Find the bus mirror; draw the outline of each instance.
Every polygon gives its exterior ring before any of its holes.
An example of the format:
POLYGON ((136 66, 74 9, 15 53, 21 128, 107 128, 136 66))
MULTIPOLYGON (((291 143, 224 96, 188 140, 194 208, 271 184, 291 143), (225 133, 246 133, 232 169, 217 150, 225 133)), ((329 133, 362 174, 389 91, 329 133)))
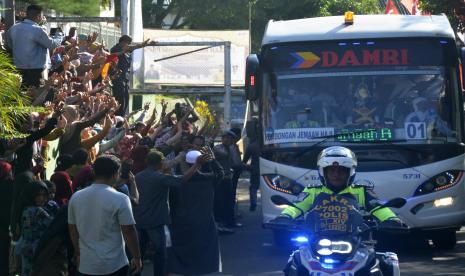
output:
POLYGON ((256 54, 252 54, 247 57, 246 61, 246 65, 245 88, 245 92, 247 100, 253 101, 257 99, 259 95, 258 88, 258 80, 259 64, 259 60, 257 55, 256 54))

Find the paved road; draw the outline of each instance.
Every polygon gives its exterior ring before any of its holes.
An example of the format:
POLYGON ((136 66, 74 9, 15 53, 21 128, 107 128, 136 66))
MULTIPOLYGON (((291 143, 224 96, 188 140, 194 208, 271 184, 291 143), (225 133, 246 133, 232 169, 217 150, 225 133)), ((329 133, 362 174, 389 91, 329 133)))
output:
MULTIPOLYGON (((284 275, 281 271, 287 260, 289 255, 289 250, 284 249, 273 246, 272 241, 273 240, 271 231, 262 229, 260 213, 259 207, 254 213, 248 210, 247 182, 243 181, 240 185, 239 193, 241 220, 244 223, 244 227, 237 230, 235 234, 226 236, 221 236, 220 240, 223 263, 223 272, 214 275, 254 276, 261 275, 284 275)), ((436 251, 427 246, 418 246, 418 248, 411 248, 407 251, 399 253, 402 275, 449 275, 465 275, 465 227, 458 235, 459 242, 454 251, 436 251)), ((146 263, 147 265, 143 275, 146 276, 152 275, 150 264, 146 263)))

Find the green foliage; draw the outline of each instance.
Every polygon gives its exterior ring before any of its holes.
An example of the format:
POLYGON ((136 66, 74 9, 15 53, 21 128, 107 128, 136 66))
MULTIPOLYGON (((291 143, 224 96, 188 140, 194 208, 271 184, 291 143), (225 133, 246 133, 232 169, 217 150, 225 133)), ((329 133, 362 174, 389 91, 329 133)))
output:
POLYGON ((43 6, 44 8, 57 11, 66 15, 92 16, 98 16, 100 11, 100 5, 104 6, 108 4, 108 1, 106 0, 102 2, 97 0, 80 0, 78 1, 74 0, 37 0, 33 1, 30 1, 43 6))
POLYGON ((426 11, 432 14, 439 14, 443 13, 447 15, 450 22, 455 31, 460 32, 465 31, 465 5, 463 0, 446 0, 448 1, 440 0, 419 0, 419 7, 422 11, 426 11))
POLYGON ((305 0, 301 1, 285 0, 273 0, 269 1, 263 0, 257 0, 253 7, 252 30, 252 47, 256 52, 260 45, 260 41, 267 23, 270 19, 279 20, 290 20, 294 19, 315 17, 322 16, 341 15, 348 11, 352 11, 356 14, 370 14, 379 13, 379 0, 305 0))
POLYGON ((168 13, 174 14, 177 19, 183 18, 184 21, 177 20, 172 28, 181 28, 186 26, 191 29, 210 30, 239 29, 248 29, 249 23, 249 5, 251 5, 252 29, 252 46, 255 52, 258 50, 263 33, 267 23, 270 19, 279 20, 286 20, 310 17, 336 15, 340 15, 349 10, 359 14, 368 14, 379 13, 379 0, 267 0, 172 0, 168 7, 163 7, 161 0, 154 4, 152 0, 143 0, 144 27, 151 28, 161 28, 163 20, 168 13))
POLYGON ((0 51, 0 138, 6 138, 23 137, 26 135, 17 131, 17 127, 22 122, 24 117, 35 111, 42 111, 42 108, 33 107, 29 105, 29 100, 26 94, 21 91, 21 79, 14 66, 10 57, 2 51, 0 51))
POLYGON ((167 6, 164 4, 165 0, 159 0, 155 1, 151 0, 142 0, 142 12, 143 16, 144 28, 164 28, 163 21, 168 14, 174 14, 176 18, 172 28, 173 29, 181 27, 178 23, 184 11, 179 0, 172 0, 167 6))
POLYGON ((350 1, 344 0, 327 0, 323 1, 319 0, 321 7, 318 16, 342 15, 347 11, 353 11, 357 14, 369 14, 380 13, 379 6, 379 0, 350 1))
POLYGON ((197 29, 209 29, 213 30, 226 29, 248 29, 248 0, 231 0, 227 1, 213 0, 193 1, 189 0, 177 0, 179 8, 176 9, 181 12, 184 19, 190 28, 197 29))

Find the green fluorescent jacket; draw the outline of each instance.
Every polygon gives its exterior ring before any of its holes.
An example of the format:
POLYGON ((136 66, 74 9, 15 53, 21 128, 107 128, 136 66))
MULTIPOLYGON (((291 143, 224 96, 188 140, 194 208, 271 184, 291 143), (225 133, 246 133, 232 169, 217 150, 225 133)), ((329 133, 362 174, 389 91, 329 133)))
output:
MULTIPOLYGON (((369 211, 375 210, 371 213, 381 222, 393 218, 397 218, 394 212, 389 208, 381 208, 369 205, 369 202, 374 199, 377 199, 377 197, 373 191, 366 188, 362 186, 349 186, 337 194, 352 194, 357 200, 361 207, 369 211)), ((310 210, 317 195, 321 193, 336 194, 325 186, 320 186, 316 187, 308 187, 303 190, 301 195, 306 197, 294 204, 301 209, 306 213, 310 210)), ((301 215, 301 212, 294 207, 290 206, 283 210, 282 215, 290 217, 294 219, 301 215)))

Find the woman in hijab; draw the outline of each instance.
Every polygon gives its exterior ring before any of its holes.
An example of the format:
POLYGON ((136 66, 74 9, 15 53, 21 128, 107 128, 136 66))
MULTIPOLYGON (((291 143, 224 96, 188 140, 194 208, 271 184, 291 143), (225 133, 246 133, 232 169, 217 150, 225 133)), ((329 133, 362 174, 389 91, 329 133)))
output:
POLYGON ((24 194, 25 198, 25 206, 22 211, 21 220, 21 236, 16 246, 17 248, 17 252, 21 257, 21 276, 30 276, 31 274, 33 256, 40 239, 52 220, 52 217, 47 212, 44 207, 48 200, 48 190, 46 184, 41 181, 35 181, 31 183, 28 193, 24 194))
POLYGON ((12 165, 5 161, 0 160, 0 275, 9 275, 9 257, 10 239, 9 232, 10 218, 11 208, 13 196, 13 182, 12 165))
POLYGON ((51 176, 50 181, 51 181, 55 184, 56 188, 55 198, 55 202, 61 207, 64 205, 67 205, 70 198, 73 193, 72 182, 70 176, 64 171, 57 171, 51 176))

